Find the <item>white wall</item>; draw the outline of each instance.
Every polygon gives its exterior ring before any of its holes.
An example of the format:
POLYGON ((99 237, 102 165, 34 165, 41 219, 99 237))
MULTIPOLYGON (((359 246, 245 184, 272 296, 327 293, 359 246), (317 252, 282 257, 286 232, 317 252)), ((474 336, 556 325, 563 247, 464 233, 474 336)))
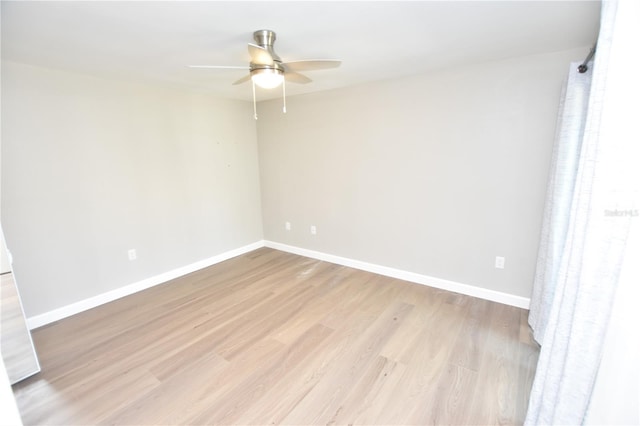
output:
POLYGON ((262 239, 256 131, 250 103, 219 100, 204 96, 95 78, 11 63, 2 62, 2 221, 8 246, 11 250, 26 314, 31 317, 257 241, 262 239), (137 249, 138 260, 128 261, 127 249, 137 249))
POLYGON ((290 98, 286 116, 281 114, 281 99, 260 104, 258 126, 260 164, 258 168, 257 135, 249 104, 3 62, 2 218, 8 245, 11 249, 27 316, 32 317, 263 239, 268 240, 529 298, 559 92, 568 61, 584 58, 587 48, 440 71, 398 80, 290 98), (492 266, 496 255, 506 256, 506 268, 498 271, 492 266), (137 248, 138 260, 129 262, 126 250, 137 248), (308 226, 317 225, 319 235, 309 236, 308 226), (293 224, 292 231, 284 231, 285 220, 293 224))
POLYGON ((289 98, 287 115, 281 114, 281 100, 260 103, 258 125, 264 233, 267 240, 529 298, 533 278, 543 204, 561 86, 569 61, 585 58, 588 48, 493 62, 346 89, 289 98), (495 255, 507 257, 505 270, 494 269, 495 255), (317 225, 318 235, 310 236, 309 225, 317 225), (292 231, 285 231, 284 222, 291 221, 292 231))

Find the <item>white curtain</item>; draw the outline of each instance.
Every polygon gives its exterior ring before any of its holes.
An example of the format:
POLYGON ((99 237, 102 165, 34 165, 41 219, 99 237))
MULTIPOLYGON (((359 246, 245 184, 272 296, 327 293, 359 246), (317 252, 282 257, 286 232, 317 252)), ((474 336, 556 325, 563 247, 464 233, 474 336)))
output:
POLYGON ((628 69, 622 59, 638 54, 624 49, 628 44, 629 12, 637 12, 636 0, 605 0, 602 5, 601 26, 590 84, 588 75, 580 75, 572 67, 560 116, 550 180, 529 321, 541 349, 525 424, 582 424, 587 416, 604 346, 608 323, 624 256, 632 256, 626 244, 631 222, 638 219, 639 160, 637 77, 638 69, 628 69))
POLYGON ((537 341, 541 342, 546 328, 555 293, 562 256, 565 246, 571 215, 571 210, 587 114, 592 75, 593 63, 590 62, 588 71, 580 74, 577 70, 579 62, 570 64, 568 78, 562 92, 556 130, 556 135, 551 164, 551 173, 548 184, 540 246, 537 262, 535 280, 530 306, 529 321, 537 341))

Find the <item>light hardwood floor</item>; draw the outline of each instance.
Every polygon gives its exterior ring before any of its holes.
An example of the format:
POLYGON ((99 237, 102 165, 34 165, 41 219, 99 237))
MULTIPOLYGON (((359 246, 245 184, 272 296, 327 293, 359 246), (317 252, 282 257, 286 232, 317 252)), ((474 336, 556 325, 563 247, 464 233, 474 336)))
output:
POLYGON ((264 248, 36 330, 33 335, 43 372, 13 387, 25 424, 280 424, 303 425, 374 424, 520 424, 523 420, 538 354, 527 327, 525 310, 448 292, 264 248))

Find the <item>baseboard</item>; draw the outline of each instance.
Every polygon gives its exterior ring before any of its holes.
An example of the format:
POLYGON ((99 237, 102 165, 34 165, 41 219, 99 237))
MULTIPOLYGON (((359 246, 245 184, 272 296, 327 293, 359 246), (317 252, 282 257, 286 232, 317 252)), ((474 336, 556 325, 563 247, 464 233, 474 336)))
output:
POLYGON ((333 255, 297 247, 271 241, 264 241, 265 246, 275 249, 307 257, 329 262, 386 276, 445 290, 467 295, 525 309, 529 309, 530 299, 505 293, 470 285, 397 269, 333 255))
POLYGON ((270 241, 261 240, 245 246, 148 278, 141 281, 64 306, 45 313, 27 318, 27 325, 30 329, 34 329, 146 289, 163 283, 265 246, 286 252, 341 265, 403 280, 496 302, 529 310, 530 299, 479 287, 370 263, 320 252, 270 241))
POLYGON ((251 244, 219 254, 214 256, 140 281, 67 305, 42 314, 27 318, 27 325, 30 329, 34 329, 115 300, 135 293, 196 271, 257 249, 265 246, 265 242, 261 240, 251 244))

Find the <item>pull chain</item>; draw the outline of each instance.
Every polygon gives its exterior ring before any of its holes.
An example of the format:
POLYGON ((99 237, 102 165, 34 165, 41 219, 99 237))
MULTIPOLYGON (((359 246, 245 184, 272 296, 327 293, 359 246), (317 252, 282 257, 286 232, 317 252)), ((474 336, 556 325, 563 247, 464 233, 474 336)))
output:
POLYGON ((286 113, 286 92, 285 88, 286 82, 285 84, 286 80, 284 78, 282 83, 283 93, 283 113, 287 114, 286 113))
POLYGON ((253 100, 254 118, 256 121, 258 118, 257 114, 256 101, 256 97, 255 84, 252 79, 253 100))

